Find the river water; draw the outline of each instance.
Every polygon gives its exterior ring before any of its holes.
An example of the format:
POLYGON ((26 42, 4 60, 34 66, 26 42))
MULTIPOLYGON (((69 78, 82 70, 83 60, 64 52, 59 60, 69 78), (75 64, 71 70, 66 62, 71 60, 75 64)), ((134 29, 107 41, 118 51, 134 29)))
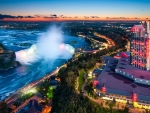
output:
MULTIPOLYGON (((11 69, 7 71, 0 72, 0 95, 1 99, 3 99, 11 93, 12 93, 18 89, 29 83, 42 77, 46 74, 46 73, 51 72, 66 62, 66 60, 62 59, 50 60, 46 59, 48 60, 41 60, 30 65, 23 65, 16 68, 11 69)), ((0 42, 1 42, 9 49, 13 51, 17 51, 31 47, 29 46, 21 46, 18 44, 25 43, 30 43, 31 45, 36 43, 37 38, 42 34, 45 32, 43 31, 34 31, 16 30, 12 30, 0 29, 0 42)), ((64 35, 64 43, 70 44, 71 45, 75 48, 88 46, 88 42, 87 44, 83 38, 82 38, 69 35, 64 35), (76 44, 72 44, 71 41, 75 41, 77 42, 76 44)))

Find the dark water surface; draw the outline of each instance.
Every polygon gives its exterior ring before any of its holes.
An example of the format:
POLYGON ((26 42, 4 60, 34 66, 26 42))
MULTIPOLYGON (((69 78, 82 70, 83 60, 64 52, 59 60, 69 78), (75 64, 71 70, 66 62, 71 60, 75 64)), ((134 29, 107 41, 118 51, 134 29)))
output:
MULTIPOLYGON (((67 61, 62 59, 52 60, 54 61, 50 60, 46 59, 48 60, 41 60, 37 62, 30 65, 23 65, 13 69, 11 69, 7 71, 0 72, 0 93, 1 99, 3 99, 8 95, 18 89, 29 83, 42 77, 47 73, 52 71, 66 62, 67 61)), ((33 31, 15 30, 10 30, 0 29, 0 42, 1 42, 9 49, 15 51, 17 51, 31 47, 29 46, 31 45, 25 46, 21 46, 18 44, 24 43, 35 44, 38 37, 39 36, 43 33, 45 32, 41 31, 33 31)), ((66 43, 70 44, 75 48, 88 46, 88 43, 85 42, 83 38, 68 35, 64 35, 64 43, 66 43), (72 44, 71 41, 75 41, 77 42, 76 44, 72 44)))

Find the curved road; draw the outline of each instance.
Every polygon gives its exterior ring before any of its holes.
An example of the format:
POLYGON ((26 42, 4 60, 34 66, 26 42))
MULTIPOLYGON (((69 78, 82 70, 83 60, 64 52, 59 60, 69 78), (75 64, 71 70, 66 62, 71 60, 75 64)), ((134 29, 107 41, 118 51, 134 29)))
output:
POLYGON ((62 67, 66 67, 66 64, 63 65, 55 70, 51 73, 45 76, 38 80, 28 84, 28 85, 25 86, 20 89, 19 89, 14 93, 10 95, 10 96, 5 99, 5 103, 6 102, 8 106, 16 100, 18 99, 16 98, 19 98, 22 92, 26 92, 27 90, 35 87, 41 83, 42 82, 49 78, 50 78, 50 76, 56 75, 58 72, 62 67))

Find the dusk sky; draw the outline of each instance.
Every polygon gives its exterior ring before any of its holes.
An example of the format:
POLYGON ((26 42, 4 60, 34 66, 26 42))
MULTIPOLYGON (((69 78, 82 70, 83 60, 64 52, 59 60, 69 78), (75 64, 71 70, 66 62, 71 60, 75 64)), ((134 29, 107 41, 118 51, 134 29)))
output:
POLYGON ((141 19, 146 20, 150 19, 150 0, 0 0, 0 20, 2 21, 6 20, 27 21, 40 21, 69 20, 143 20, 141 19))

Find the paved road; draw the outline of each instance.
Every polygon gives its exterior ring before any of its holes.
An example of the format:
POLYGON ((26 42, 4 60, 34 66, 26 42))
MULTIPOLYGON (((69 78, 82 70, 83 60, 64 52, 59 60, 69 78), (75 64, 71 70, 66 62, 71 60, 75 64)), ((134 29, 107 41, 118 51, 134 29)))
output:
POLYGON ((29 89, 33 88, 40 84, 42 82, 48 79, 49 77, 50 79, 50 76, 56 75, 58 72, 62 67, 66 67, 68 65, 65 64, 55 70, 51 73, 45 76, 40 79, 28 84, 28 85, 25 86, 18 90, 14 93, 10 95, 10 96, 5 99, 5 103, 6 102, 8 106, 12 104, 10 103, 12 103, 18 98, 19 98, 22 93, 23 92, 24 92, 29 89))
POLYGON ((85 89, 84 89, 87 82, 87 73, 85 73, 84 76, 84 80, 85 80, 83 85, 82 86, 82 92, 85 92, 85 89))
POLYGON ((110 47, 115 46, 115 42, 111 39, 105 36, 98 33, 94 33, 94 35, 100 37, 98 38, 102 38, 105 39, 108 43, 108 47, 110 47))
POLYGON ((78 81, 79 77, 77 77, 76 81, 77 85, 76 83, 76 88, 77 94, 81 93, 78 91, 79 83, 78 81))

